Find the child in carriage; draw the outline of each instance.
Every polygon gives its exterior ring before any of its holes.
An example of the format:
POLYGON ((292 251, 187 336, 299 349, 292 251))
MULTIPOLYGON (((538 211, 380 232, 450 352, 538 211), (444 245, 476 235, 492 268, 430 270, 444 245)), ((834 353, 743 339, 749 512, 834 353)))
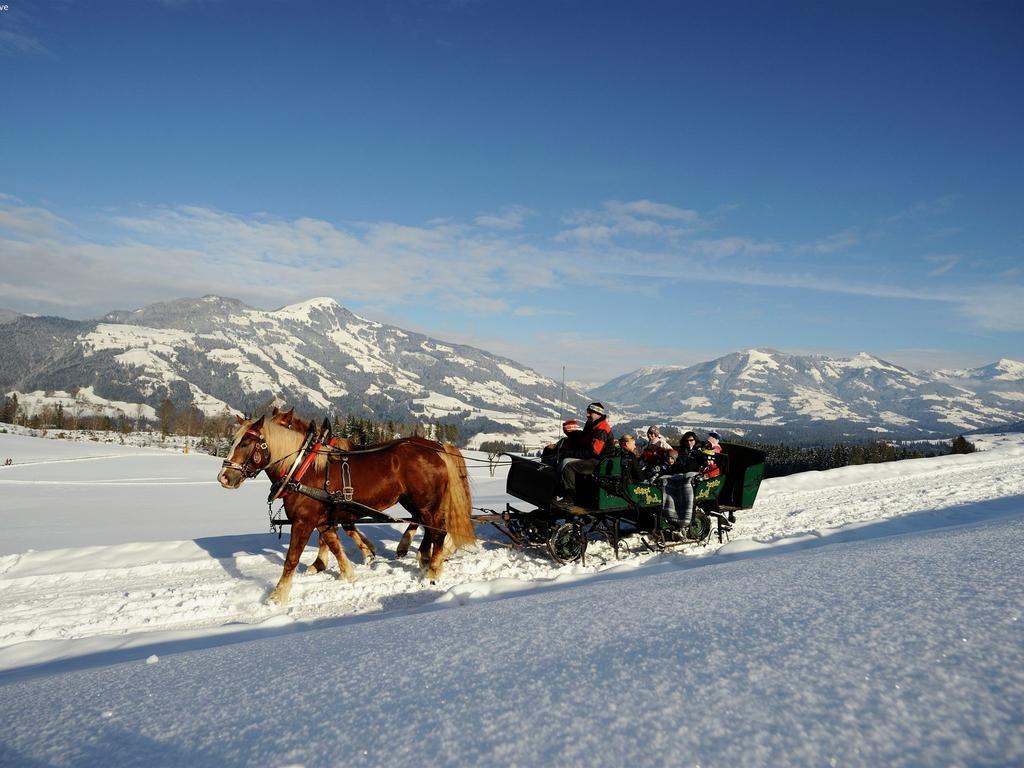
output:
POLYGON ((651 425, 647 430, 647 440, 640 457, 646 474, 649 479, 665 473, 672 461, 671 456, 676 453, 667 439, 662 436, 657 426, 651 425))

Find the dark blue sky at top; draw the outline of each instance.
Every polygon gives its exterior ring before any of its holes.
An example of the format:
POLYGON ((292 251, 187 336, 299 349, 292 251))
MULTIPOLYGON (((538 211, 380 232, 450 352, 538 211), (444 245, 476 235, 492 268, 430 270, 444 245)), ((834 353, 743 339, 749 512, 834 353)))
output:
MULTIPOLYGON (((862 246, 845 257, 829 256, 839 280, 851 269, 915 280, 897 262, 907 253, 955 253, 976 271, 1007 272, 1020 265, 1024 116, 1024 3, 878 2, 735 3, 587 2, 30 2, 11 0, 0 25, 15 40, 0 38, 0 192, 68 218, 110 208, 194 205, 234 214, 419 225, 439 218, 463 221, 516 204, 535 212, 524 237, 538 242, 564 228, 564 217, 575 210, 595 210, 607 201, 650 200, 728 220, 717 233, 805 244, 854 227, 862 246), (956 218, 912 233, 894 230, 942 205, 956 207, 956 218), (941 246, 922 242, 944 224, 950 233, 941 246)), ((871 348, 880 329, 873 329, 838 345, 871 348)), ((805 347, 819 344, 808 337, 790 343, 805 347)))
POLYGON ((1024 103, 1020 91, 1024 46, 1020 42, 1022 6, 882 3, 727 4, 637 3, 354 3, 214 2, 168 7, 136 1, 52 5, 38 25, 51 56, 6 60, 4 89, 20 112, 6 125, 1 159, 19 194, 75 203, 188 201, 240 209, 332 217, 416 219, 473 214, 520 199, 543 209, 641 197, 706 207, 748 199, 814 211, 827 196, 854 208, 865 195, 891 197, 894 207, 945 188, 967 194, 975 186, 1018 185, 1023 168, 1019 149, 1024 103))

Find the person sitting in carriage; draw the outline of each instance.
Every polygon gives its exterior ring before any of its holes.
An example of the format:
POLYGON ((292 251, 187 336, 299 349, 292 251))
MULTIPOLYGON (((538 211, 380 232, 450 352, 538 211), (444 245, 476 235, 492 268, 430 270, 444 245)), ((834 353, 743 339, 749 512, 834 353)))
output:
POLYGON ((662 491, 662 510, 663 518, 676 532, 677 538, 684 540, 691 523, 694 509, 694 494, 693 479, 713 468, 718 471, 711 455, 703 450, 703 445, 694 432, 688 430, 681 438, 679 446, 679 460, 661 477, 662 491))
POLYGON ((721 465, 725 462, 721 457, 723 450, 720 442, 721 436, 716 430, 708 431, 706 440, 701 446, 702 451, 707 457, 708 466, 704 473, 704 477, 711 478, 716 477, 720 475, 723 469, 721 465))
POLYGON ((563 495, 563 501, 572 500, 575 496, 577 475, 582 474, 594 474, 600 459, 609 454, 615 439, 607 419, 607 413, 602 403, 594 402, 587 406, 587 422, 582 431, 580 439, 582 446, 580 456, 563 459, 560 464, 563 495))
POLYGON ((666 465, 669 454, 673 449, 668 440, 661 435, 657 426, 651 424, 646 431, 647 441, 641 454, 641 459, 650 477, 658 476, 658 470, 666 465))
POLYGON ((629 484, 643 483, 647 480, 638 453, 635 438, 632 434, 627 434, 619 438, 619 443, 621 466, 621 475, 624 481, 629 484))
POLYGON ((555 443, 548 444, 542 451, 541 462, 552 466, 558 466, 563 459, 580 456, 582 451, 582 432, 583 428, 576 419, 570 419, 563 422, 562 429, 564 436, 555 443))
POLYGON ((672 450, 672 446, 666 438, 662 436, 657 426, 651 425, 647 430, 647 442, 644 448, 645 452, 649 450, 658 450, 665 451, 672 450))
POLYGON ((641 458, 641 467, 646 479, 650 481, 662 475, 668 474, 672 474, 672 468, 678 460, 679 454, 676 450, 670 448, 669 450, 649 455, 645 451, 641 458), (646 454, 647 458, 643 458, 646 454))

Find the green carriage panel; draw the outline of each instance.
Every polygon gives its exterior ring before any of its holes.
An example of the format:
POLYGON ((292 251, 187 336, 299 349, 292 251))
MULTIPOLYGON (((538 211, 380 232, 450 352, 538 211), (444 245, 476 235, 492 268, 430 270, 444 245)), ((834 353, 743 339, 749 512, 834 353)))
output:
POLYGON ((592 508, 602 511, 624 510, 635 505, 641 507, 660 507, 662 499, 660 486, 648 483, 631 484, 625 485, 625 493, 629 501, 620 494, 608 490, 608 486, 621 489, 621 456, 615 455, 602 460, 594 473, 598 481, 591 490, 587 500, 593 502, 592 508))
POLYGON ((717 500, 722 492, 724 486, 725 476, 720 475, 713 478, 700 480, 695 487, 695 501, 700 501, 717 500))
POLYGON ((732 508, 749 509, 753 507, 765 470, 765 453, 757 449, 733 443, 723 443, 723 453, 729 457, 724 486, 717 500, 722 504, 732 508))
POLYGON ((743 479, 741 499, 741 509, 749 509, 753 507, 759 488, 765 472, 765 465, 762 463, 747 467, 743 474, 743 479))

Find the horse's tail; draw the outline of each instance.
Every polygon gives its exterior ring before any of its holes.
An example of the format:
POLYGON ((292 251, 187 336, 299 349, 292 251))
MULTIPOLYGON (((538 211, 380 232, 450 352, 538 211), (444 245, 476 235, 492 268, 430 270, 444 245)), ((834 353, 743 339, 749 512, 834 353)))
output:
POLYGON ((442 504, 446 531, 449 537, 448 546, 453 550, 474 544, 476 540, 474 528, 471 517, 472 503, 466 464, 461 452, 453 445, 443 443, 444 453, 440 454, 446 465, 448 473, 448 485, 442 504))

